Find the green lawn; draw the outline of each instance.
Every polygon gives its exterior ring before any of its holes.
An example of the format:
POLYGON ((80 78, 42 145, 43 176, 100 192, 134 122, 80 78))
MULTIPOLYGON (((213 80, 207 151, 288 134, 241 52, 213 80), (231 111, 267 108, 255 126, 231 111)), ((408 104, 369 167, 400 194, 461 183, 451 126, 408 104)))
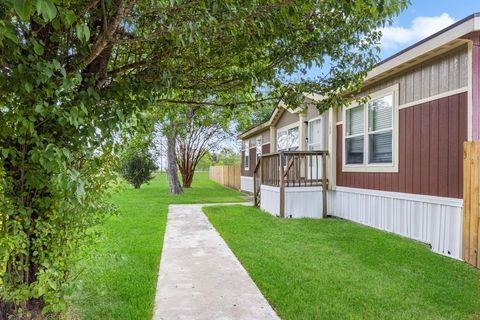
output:
POLYGON ((119 206, 120 214, 111 218, 101 227, 104 237, 100 243, 98 256, 93 261, 85 261, 80 268, 84 270, 79 279, 80 289, 75 291, 69 298, 73 305, 69 308, 68 317, 78 319, 129 319, 136 320, 151 319, 153 308, 155 289, 166 221, 167 205, 178 203, 219 203, 243 201, 240 193, 223 187, 214 182, 208 180, 208 173, 201 173, 195 175, 193 187, 185 190, 185 194, 179 195, 170 195, 165 175, 158 176, 148 185, 144 185, 138 190, 128 187, 114 196, 113 202, 119 206))
POLYGON ((232 207, 208 207, 204 209, 210 220, 220 233, 277 312, 284 319, 480 319, 480 272, 466 264, 431 252, 426 245, 391 234, 337 219, 314 220, 308 219, 281 220, 253 208, 236 206, 232 207))

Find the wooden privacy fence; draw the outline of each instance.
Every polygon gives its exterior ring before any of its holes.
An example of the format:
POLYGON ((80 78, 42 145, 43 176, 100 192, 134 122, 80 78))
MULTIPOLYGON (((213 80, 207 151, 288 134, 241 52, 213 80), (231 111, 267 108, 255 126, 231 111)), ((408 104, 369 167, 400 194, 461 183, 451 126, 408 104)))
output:
POLYGON ((217 182, 222 185, 235 189, 240 190, 240 178, 241 172, 240 165, 227 165, 225 166, 210 166, 209 173, 209 178, 217 182))
POLYGON ((463 231, 463 238, 462 243, 463 259, 468 263, 480 269, 480 239, 479 235, 480 231, 480 141, 469 141, 464 143, 464 167, 463 188, 464 208, 463 231))

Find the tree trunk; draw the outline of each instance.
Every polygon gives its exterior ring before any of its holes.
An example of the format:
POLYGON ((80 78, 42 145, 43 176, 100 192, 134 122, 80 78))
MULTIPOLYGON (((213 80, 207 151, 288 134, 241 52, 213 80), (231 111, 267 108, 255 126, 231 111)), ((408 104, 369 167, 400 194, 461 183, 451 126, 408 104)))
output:
POLYGON ((174 194, 180 194, 184 192, 180 184, 178 177, 176 161, 176 144, 175 146, 176 138, 176 128, 173 128, 171 132, 167 136, 167 172, 170 192, 174 194))
POLYGON ((186 188, 191 188, 191 185, 193 180, 194 172, 188 172, 190 170, 186 170, 188 171, 186 172, 181 172, 182 176, 183 187, 186 188))

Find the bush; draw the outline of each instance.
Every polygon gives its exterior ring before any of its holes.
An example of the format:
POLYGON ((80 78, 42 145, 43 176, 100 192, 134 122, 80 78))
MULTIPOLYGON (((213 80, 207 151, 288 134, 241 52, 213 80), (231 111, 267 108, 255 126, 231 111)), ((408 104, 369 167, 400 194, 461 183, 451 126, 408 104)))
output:
POLYGON ((149 182, 153 177, 153 172, 158 168, 152 158, 150 154, 147 152, 138 151, 131 154, 122 161, 122 174, 125 179, 137 189, 143 184, 149 182))

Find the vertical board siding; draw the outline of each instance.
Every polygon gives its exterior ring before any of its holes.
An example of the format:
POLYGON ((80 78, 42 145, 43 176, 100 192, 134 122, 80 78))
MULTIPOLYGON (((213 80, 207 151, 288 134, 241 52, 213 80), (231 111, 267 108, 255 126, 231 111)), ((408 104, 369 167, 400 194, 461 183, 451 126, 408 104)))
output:
POLYGON ((468 51, 466 46, 461 46, 441 56, 437 59, 424 63, 417 67, 385 81, 378 85, 374 84, 366 88, 364 93, 369 94, 397 83, 399 84, 399 103, 401 105, 423 99, 453 90, 459 89, 467 86, 468 82, 468 51))
POLYGON ((270 153, 270 144, 266 144, 262 145, 262 154, 266 154, 270 153))
POLYGON ((254 170, 257 162, 256 155, 256 148, 254 147, 255 148, 250 148, 250 153, 249 157, 250 161, 249 170, 249 176, 253 177, 254 170))
POLYGON ((438 176, 439 174, 438 189, 439 187, 438 194, 439 196, 448 197, 448 170, 454 168, 448 168, 448 154, 449 150, 448 139, 449 135, 448 128, 448 97, 439 100, 439 151, 437 156, 439 160, 439 167, 438 176))
POLYGON ((464 260, 480 269, 480 239, 479 235, 480 231, 480 141, 470 141, 464 143, 464 151, 463 155, 464 169, 464 174, 465 178, 463 182, 464 198, 464 214, 463 225, 462 254, 464 260))
MULTIPOLYGON (((439 122, 439 112, 438 101, 433 101, 429 104, 430 114, 430 139, 429 152, 431 156, 429 164, 429 194, 433 195, 438 194, 438 166, 438 156, 439 138, 439 128, 438 130, 439 122)), ((459 137, 460 140, 464 137, 459 137)))
POLYGON ((420 194, 429 194, 429 186, 430 182, 429 177, 430 151, 428 147, 430 144, 430 104, 426 103, 422 105, 421 109, 421 146, 427 146, 420 149, 420 194))
POLYGON ((413 136, 414 134, 413 148, 412 171, 413 176, 412 183, 412 193, 421 194, 421 150, 423 146, 421 141, 422 121, 422 114, 421 110, 423 105, 418 105, 413 108, 414 113, 413 115, 414 127, 413 136))
POLYGON ((456 198, 462 198, 462 188, 460 187, 463 183, 462 145, 467 139, 467 92, 399 110, 399 173, 382 173, 342 172, 343 150, 342 125, 337 125, 337 185, 341 186, 418 194, 456 198))

